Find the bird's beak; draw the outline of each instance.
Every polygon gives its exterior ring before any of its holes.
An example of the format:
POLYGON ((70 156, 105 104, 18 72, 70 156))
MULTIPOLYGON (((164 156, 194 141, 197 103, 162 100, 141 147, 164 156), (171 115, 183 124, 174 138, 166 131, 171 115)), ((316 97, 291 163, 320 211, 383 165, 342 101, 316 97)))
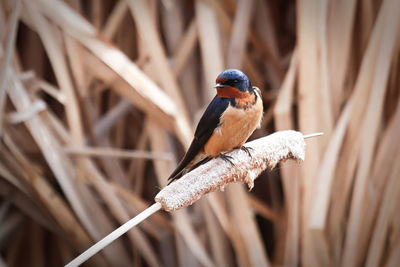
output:
POLYGON ((227 86, 225 85, 223 85, 218 83, 213 87, 216 88, 222 88, 227 86))
POLYGON ((256 86, 252 86, 252 89, 258 92, 259 95, 261 95, 261 90, 257 87, 256 86))

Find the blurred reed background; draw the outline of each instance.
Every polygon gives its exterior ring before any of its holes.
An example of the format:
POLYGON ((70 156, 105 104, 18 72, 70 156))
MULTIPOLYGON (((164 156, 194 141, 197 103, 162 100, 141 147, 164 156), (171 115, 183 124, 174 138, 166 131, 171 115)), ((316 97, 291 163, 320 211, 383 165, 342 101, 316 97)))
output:
POLYGON ((237 0, 150 0, 113 1, 53 0, 1 0, 0 5, 0 130, 1 138, 0 169, 0 266, 59 266, 68 262, 95 242, 151 204, 155 195, 167 182, 167 178, 191 141, 194 127, 215 92, 213 87, 216 76, 226 68, 241 68, 262 91, 265 108, 262 126, 251 138, 257 138, 279 130, 296 129, 306 133, 324 131, 324 137, 307 140, 307 159, 301 164, 289 161, 259 178, 251 192, 239 184, 229 185, 224 192, 212 193, 190 207, 171 214, 159 212, 122 237, 85 264, 97 266, 399 266, 400 262, 400 147, 399 0, 311 0, 307 1, 237 0))

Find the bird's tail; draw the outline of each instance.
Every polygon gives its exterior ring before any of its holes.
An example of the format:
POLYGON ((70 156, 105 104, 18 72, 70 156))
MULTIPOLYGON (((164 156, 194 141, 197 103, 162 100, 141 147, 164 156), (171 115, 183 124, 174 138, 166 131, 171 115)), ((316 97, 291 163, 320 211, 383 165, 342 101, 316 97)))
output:
POLYGON ((182 160, 176 169, 170 176, 168 179, 168 184, 180 178, 187 173, 195 169, 201 165, 204 164, 210 160, 211 160, 211 157, 206 157, 199 160, 196 163, 195 160, 197 159, 194 159, 192 164, 190 164, 187 163, 182 160))

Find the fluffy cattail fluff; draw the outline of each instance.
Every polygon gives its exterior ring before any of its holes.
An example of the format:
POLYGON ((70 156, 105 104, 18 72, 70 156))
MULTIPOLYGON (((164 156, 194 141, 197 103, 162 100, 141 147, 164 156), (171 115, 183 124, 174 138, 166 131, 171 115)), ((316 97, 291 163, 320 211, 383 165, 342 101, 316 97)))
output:
POLYGON ((253 188, 255 180, 261 172, 268 168, 273 168, 279 162, 287 159, 304 160, 305 148, 304 138, 302 133, 290 130, 278 132, 245 144, 245 147, 249 148, 252 158, 245 151, 237 149, 227 154, 232 157, 232 164, 220 158, 217 158, 197 168, 161 190, 155 198, 155 201, 161 204, 163 209, 167 211, 173 211, 190 205, 200 198, 204 194, 217 190, 223 190, 226 185, 232 182, 246 182, 250 190, 253 188))

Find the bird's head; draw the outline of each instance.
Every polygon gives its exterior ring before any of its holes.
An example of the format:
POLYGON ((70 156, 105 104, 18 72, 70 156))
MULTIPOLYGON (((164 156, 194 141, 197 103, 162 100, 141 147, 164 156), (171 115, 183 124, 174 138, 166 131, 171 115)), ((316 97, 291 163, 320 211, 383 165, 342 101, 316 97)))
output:
POLYGON ((217 89, 218 96, 223 97, 233 97, 238 98, 247 97, 249 93, 253 90, 250 82, 248 78, 242 71, 235 69, 228 69, 223 72, 219 75, 216 80, 216 85, 213 87, 217 89))
POLYGON ((248 78, 242 71, 235 69, 228 69, 223 72, 217 77, 216 82, 215 88, 233 87, 243 92, 245 92, 251 88, 251 84, 248 78))

